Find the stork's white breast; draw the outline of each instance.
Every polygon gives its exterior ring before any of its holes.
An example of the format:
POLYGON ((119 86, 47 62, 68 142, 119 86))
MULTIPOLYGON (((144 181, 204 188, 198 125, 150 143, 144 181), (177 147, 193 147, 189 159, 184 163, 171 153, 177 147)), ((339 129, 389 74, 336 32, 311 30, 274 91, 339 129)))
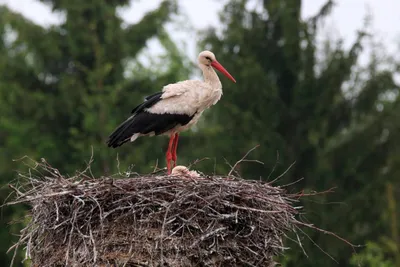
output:
POLYGON ((162 100, 147 110, 150 112, 160 114, 168 113, 173 114, 186 114, 191 116, 196 113, 199 115, 206 109, 218 102, 222 95, 222 88, 213 88, 207 83, 201 81, 191 80, 168 85, 163 88, 162 100))

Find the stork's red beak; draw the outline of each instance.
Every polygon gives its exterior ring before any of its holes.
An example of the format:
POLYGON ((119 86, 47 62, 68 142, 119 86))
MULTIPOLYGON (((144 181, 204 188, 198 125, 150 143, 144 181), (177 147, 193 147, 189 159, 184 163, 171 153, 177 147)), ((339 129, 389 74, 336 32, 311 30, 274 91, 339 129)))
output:
POLYGON ((236 81, 228 71, 216 60, 214 60, 211 62, 211 66, 213 67, 222 73, 231 80, 235 83, 236 83, 236 81))

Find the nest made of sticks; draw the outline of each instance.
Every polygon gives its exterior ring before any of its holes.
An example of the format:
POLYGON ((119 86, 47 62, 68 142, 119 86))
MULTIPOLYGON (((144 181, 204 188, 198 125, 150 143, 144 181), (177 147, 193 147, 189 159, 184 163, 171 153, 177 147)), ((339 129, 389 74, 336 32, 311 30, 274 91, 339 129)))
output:
POLYGON ((262 181, 250 181, 231 176, 227 177, 201 176, 195 178, 186 176, 168 176, 156 174, 119 179, 107 177, 95 179, 83 173, 79 173, 72 177, 65 177, 45 162, 36 164, 35 169, 26 174, 21 173, 18 185, 12 186, 17 196, 8 204, 26 203, 30 205, 30 220, 27 226, 22 230, 19 242, 12 247, 16 251, 24 246, 26 250, 26 258, 31 260, 33 266, 223 266, 274 266, 273 258, 284 251, 283 238, 305 224, 296 219, 297 210, 292 204, 296 200, 283 189, 262 181))

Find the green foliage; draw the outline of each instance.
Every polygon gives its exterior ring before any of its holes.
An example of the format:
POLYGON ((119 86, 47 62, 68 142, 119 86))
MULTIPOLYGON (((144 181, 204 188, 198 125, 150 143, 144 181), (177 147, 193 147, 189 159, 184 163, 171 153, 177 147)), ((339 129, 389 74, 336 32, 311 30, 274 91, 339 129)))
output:
POLYGON ((386 187, 387 202, 388 206, 387 213, 385 212, 388 216, 384 216, 384 221, 391 227, 390 237, 386 236, 382 236, 378 238, 377 242, 368 241, 363 249, 357 254, 353 254, 350 260, 351 266, 380 267, 391 267, 398 266, 400 258, 399 252, 398 231, 397 232, 398 227, 397 218, 398 214, 396 211, 396 200, 394 197, 394 192, 392 184, 388 183, 386 187))
MULTIPOLYGON (((366 69, 358 65, 358 58, 370 36, 365 31, 358 32, 358 37, 349 49, 344 48, 340 40, 328 40, 324 47, 317 43, 316 35, 321 21, 328 15, 334 3, 329 0, 315 17, 304 20, 300 17, 301 2, 296 0, 270 1, 257 1, 262 10, 248 10, 248 0, 230 0, 221 13, 221 20, 225 26, 220 34, 212 28, 204 32, 203 45, 212 50, 237 80, 237 85, 224 81, 224 95, 221 101, 207 113, 207 129, 200 130, 199 137, 190 144, 196 156, 211 155, 218 160, 225 158, 232 164, 256 144, 262 145, 251 156, 262 161, 265 165, 242 163, 238 169, 243 177, 251 178, 268 177, 279 153, 279 160, 273 176, 282 173, 291 163, 296 162, 294 166, 279 183, 286 184, 305 178, 289 188, 294 191, 324 190, 335 187, 337 193, 320 196, 316 199, 302 201, 308 214, 302 215, 320 227, 334 232, 356 244, 364 244, 366 240, 374 240, 388 230, 382 218, 386 203, 384 195, 385 183, 396 179, 395 170, 399 169, 391 163, 392 152, 398 145, 399 112, 397 95, 399 87, 393 80, 395 69, 382 69, 379 55, 374 47, 370 65, 366 69)), ((331 260, 308 239, 304 238, 302 242, 309 257, 304 256, 299 247, 285 254, 285 266, 336 266, 335 262, 331 260)), ((337 239, 319 233, 307 231, 308 235, 323 249, 337 260, 340 266, 346 266, 353 250, 337 239)), ((217 172, 227 172, 228 166, 219 161, 217 172)), ((205 171, 213 171, 214 162, 202 165, 205 171)))
POLYGON ((380 245, 373 242, 367 242, 366 247, 361 253, 353 255, 350 262, 351 262, 351 266, 376 267, 395 267, 395 266, 394 262, 388 259, 380 245))
MULTIPOLYGON (((125 26, 116 11, 120 7, 130 2, 119 0, 81 1, 73 0, 42 0, 56 11, 65 14, 65 21, 58 25, 44 28, 11 11, 4 6, 0 6, 0 113, 0 146, 1 152, 0 171, 1 183, 5 184, 15 177, 14 170, 21 167, 22 163, 11 161, 26 155, 35 159, 45 158, 62 172, 70 174, 84 167, 85 161, 89 160, 93 149, 94 161, 92 168, 93 175, 99 176, 117 172, 117 153, 119 153, 120 169, 124 170, 132 164, 136 165, 135 171, 149 171, 158 158, 163 158, 164 154, 162 139, 146 142, 137 142, 134 147, 127 146, 115 151, 105 145, 107 135, 129 115, 132 108, 143 100, 144 96, 159 90, 166 84, 188 76, 188 71, 183 70, 176 73, 178 66, 187 63, 164 29, 164 24, 171 21, 172 16, 178 12, 178 7, 175 1, 171 0, 162 1, 158 8, 148 13, 136 24, 125 26), (147 71, 145 75, 135 75, 135 71, 129 72, 128 68, 146 46, 147 41, 157 37, 167 53, 163 57, 164 69, 160 71, 147 71), (153 74, 160 75, 155 82, 153 74)), ((2 227, 0 234, 2 238, 0 265, 5 267, 9 262, 9 256, 5 252, 11 244, 11 238, 6 227, 2 227)), ((8 222, 23 209, 12 208, 3 210, 2 224, 8 222)), ((7 196, 9 190, 3 189, 2 200, 7 196)))

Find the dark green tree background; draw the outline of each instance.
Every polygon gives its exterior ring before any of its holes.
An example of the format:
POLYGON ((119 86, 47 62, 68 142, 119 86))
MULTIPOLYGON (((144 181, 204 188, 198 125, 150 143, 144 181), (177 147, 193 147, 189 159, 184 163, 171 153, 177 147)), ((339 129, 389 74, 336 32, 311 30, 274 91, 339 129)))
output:
MULTIPOLYGON (((300 16, 301 0, 256 0, 262 8, 256 11, 247 9, 248 0, 229 0, 221 13, 222 31, 208 29, 203 31, 199 50, 210 49, 238 81, 236 85, 221 77, 225 92, 220 102, 206 113, 196 130, 182 134, 179 149, 179 164, 186 164, 205 157, 212 158, 198 163, 195 168, 208 173, 226 173, 230 169, 225 160, 233 164, 255 145, 261 144, 249 157, 263 161, 264 165, 245 163, 239 165, 238 172, 247 179, 267 179, 276 163, 276 168, 270 179, 279 175, 295 161, 294 166, 277 184, 287 184, 305 178, 289 187, 290 191, 321 191, 334 187, 336 192, 302 200, 306 212, 301 219, 338 234, 353 243, 369 246, 357 249, 358 255, 351 248, 335 238, 313 231, 306 232, 318 245, 337 260, 340 266, 373 266, 392 267, 399 262, 399 206, 399 145, 400 111, 398 95, 399 86, 392 77, 399 74, 399 64, 381 56, 381 48, 370 44, 374 39, 368 28, 361 29, 355 42, 350 48, 345 48, 340 40, 329 40, 319 44, 316 37, 322 22, 333 8, 333 1, 328 1, 314 17, 304 19, 300 16), (370 62, 367 67, 359 65, 359 56, 365 47, 371 48, 370 62)), ((164 27, 179 14, 179 1, 161 1, 157 9, 148 13, 136 24, 126 26, 115 11, 131 3, 134 9, 136 1, 118 0, 79 1, 75 0, 41 0, 66 17, 60 25, 44 28, 0 5, 0 136, 0 177, 3 185, 1 201, 8 196, 7 183, 16 177, 16 170, 25 166, 12 160, 26 155, 37 160, 44 158, 63 173, 70 174, 85 167, 93 151, 94 159, 92 170, 97 177, 117 172, 117 152, 122 170, 132 167, 134 171, 149 172, 160 159, 159 165, 164 167, 165 138, 138 139, 134 144, 111 150, 104 144, 108 135, 143 97, 161 89, 163 85, 188 78, 191 68, 190 63, 170 38, 164 27), (166 53, 147 68, 137 58, 152 38, 158 38, 166 53)), ((301 235, 308 259, 296 244, 288 240, 290 248, 280 260, 284 266, 338 266, 308 239, 301 235)), ((11 228, 5 224, 24 213, 24 207, 2 208, 0 264, 6 267, 11 256, 4 253, 15 239, 9 232, 17 233, 18 224, 11 228)))
MULTIPOLYGON (((394 81, 395 66, 383 70, 377 49, 372 48, 371 63, 365 68, 360 67, 358 60, 361 52, 371 38, 364 29, 358 33, 358 38, 349 50, 343 47, 341 40, 330 40, 323 46, 318 47, 316 36, 322 20, 328 16, 333 6, 333 1, 328 1, 314 17, 305 20, 300 17, 301 1, 295 0, 270 1, 257 1, 262 11, 246 10, 248 0, 231 0, 221 13, 222 34, 213 29, 205 30, 203 44, 212 50, 237 80, 237 84, 224 83, 224 95, 222 101, 208 113, 207 128, 199 131, 205 138, 200 143, 208 145, 199 146, 200 142, 190 141, 191 145, 198 155, 211 155, 218 160, 217 171, 226 172, 230 167, 221 161, 224 157, 232 164, 256 144, 262 144, 251 157, 263 161, 265 165, 241 164, 240 173, 247 178, 267 178, 279 155, 279 162, 274 177, 281 173, 295 161, 293 168, 280 181, 281 185, 305 178, 289 188, 294 191, 323 191, 335 186, 337 192, 302 201, 306 211, 304 219, 344 237, 353 243, 365 245, 366 240, 375 240, 385 235, 392 236, 385 218, 388 205, 385 188, 388 182, 397 180, 398 165, 392 164, 393 151, 397 150, 399 135, 399 112, 398 85, 394 81)), ((282 259, 286 266, 338 266, 305 237, 302 241, 309 257, 304 256, 299 247, 288 252, 282 259)), ((353 249, 337 239, 315 232, 306 231, 308 235, 339 262, 339 267, 348 265, 353 249)), ((211 161, 203 167, 210 172, 214 167, 211 161)))
MULTIPOLYGON (((127 6, 131 1, 115 0, 83 1, 73 0, 42 0, 55 11, 65 15, 65 21, 58 25, 45 28, 35 24, 22 16, 9 10, 4 6, 0 6, 0 151, 0 176, 4 185, 16 176, 15 170, 22 167, 20 162, 11 161, 26 155, 37 160, 44 158, 62 172, 73 174, 76 169, 82 169, 91 156, 93 148, 94 159, 93 166, 94 175, 100 176, 116 171, 116 160, 118 151, 121 169, 125 170, 129 165, 134 164, 137 171, 149 171, 158 158, 164 157, 163 140, 155 139, 149 142, 138 142, 135 147, 125 147, 117 151, 108 148, 105 144, 108 134, 129 114, 133 106, 141 102, 144 96, 161 89, 164 84, 187 78, 188 68, 178 71, 176 67, 185 64, 185 59, 166 33, 164 25, 172 20, 177 13, 178 7, 176 1, 162 1, 157 9, 145 14, 137 24, 125 26, 117 13, 117 8, 127 6), (166 53, 162 59, 165 64, 163 71, 151 70, 141 67, 140 74, 135 76, 135 71, 128 71, 131 65, 138 66, 137 57, 151 38, 158 38, 166 53)), ((11 208, 3 208, 1 229, 2 243, 0 247, 0 266, 8 266, 10 256, 5 253, 13 239, 9 234, 6 225, 12 218, 21 213, 23 209, 11 208)), ((2 191, 2 203, 9 193, 5 187, 2 191)))

